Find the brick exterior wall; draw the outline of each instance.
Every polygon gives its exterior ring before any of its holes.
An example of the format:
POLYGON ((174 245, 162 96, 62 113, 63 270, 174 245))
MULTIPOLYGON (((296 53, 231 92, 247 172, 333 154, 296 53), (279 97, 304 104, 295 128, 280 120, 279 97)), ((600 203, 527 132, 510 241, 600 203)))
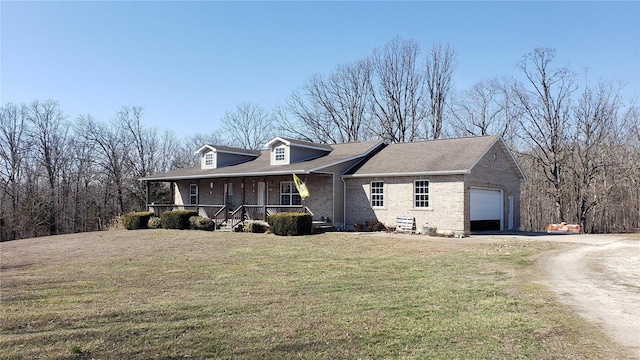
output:
POLYGON ((353 229, 355 224, 374 219, 382 222, 387 226, 395 227, 396 219, 398 215, 415 217, 417 230, 426 225, 437 228, 438 233, 468 234, 470 230, 470 189, 475 188, 494 189, 502 191, 503 209, 503 228, 507 230, 508 214, 508 198, 512 195, 514 200, 513 219, 513 229, 520 229, 520 180, 507 154, 497 142, 473 168, 470 174, 463 175, 413 176, 404 176, 353 178, 347 179, 347 229, 353 229), (414 180, 429 180, 429 209, 414 209, 413 199, 414 180), (384 207, 372 209, 370 185, 371 181, 384 181, 384 207))
MULTIPOLYGON (((228 179, 206 179, 177 181, 174 190, 174 200, 176 205, 190 205, 190 184, 198 184, 198 204, 203 205, 224 205, 224 190, 225 184, 232 183, 232 204, 231 208, 235 209, 242 204, 243 191, 241 178, 230 178, 228 179), (213 182, 213 188, 209 185, 213 182)), ((314 214, 314 220, 318 220, 322 217, 329 217, 338 220, 341 225, 342 217, 340 212, 339 219, 334 215, 333 198, 334 200, 333 177, 330 173, 314 175, 300 176, 310 190, 310 197, 306 199, 305 204, 314 214)), ((267 197, 266 205, 280 205, 280 183, 284 181, 293 181, 292 175, 262 178, 264 177, 245 177, 244 203, 248 205, 258 205, 258 182, 265 182, 265 189, 267 197)), ((342 194, 342 184, 340 183, 340 194, 342 194)))
POLYGON ((453 175, 451 176, 389 177, 351 178, 347 180, 347 227, 353 230, 353 225, 375 219, 382 222, 388 227, 395 227, 396 219, 398 215, 415 217, 417 230, 425 226, 436 227, 439 232, 463 232, 465 227, 464 205, 465 205, 464 179, 462 175, 453 175), (429 208, 415 208, 413 203, 414 195, 414 180, 429 180, 429 208), (384 207, 371 208, 370 200, 370 181, 384 181, 384 207))

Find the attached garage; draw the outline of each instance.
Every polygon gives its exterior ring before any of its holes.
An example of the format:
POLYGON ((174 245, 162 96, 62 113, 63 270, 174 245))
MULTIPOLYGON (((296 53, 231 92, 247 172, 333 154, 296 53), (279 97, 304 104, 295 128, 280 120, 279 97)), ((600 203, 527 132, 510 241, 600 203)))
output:
POLYGON ((490 189, 484 189, 472 188, 470 191, 470 231, 498 231, 502 230, 502 217, 503 209, 502 193, 500 190, 490 189))

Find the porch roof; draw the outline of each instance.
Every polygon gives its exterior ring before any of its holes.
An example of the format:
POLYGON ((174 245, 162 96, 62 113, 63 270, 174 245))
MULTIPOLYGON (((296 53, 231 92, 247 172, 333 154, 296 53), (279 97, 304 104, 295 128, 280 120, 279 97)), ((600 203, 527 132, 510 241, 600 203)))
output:
POLYGON ((331 151, 326 155, 313 159, 285 165, 271 165, 270 160, 270 150, 262 150, 259 156, 253 160, 238 164, 214 169, 202 169, 200 165, 187 168, 178 169, 145 177, 140 179, 144 181, 172 181, 205 178, 223 178, 227 177, 284 175, 293 173, 300 174, 308 174, 314 172, 319 172, 329 167, 364 157, 385 143, 381 140, 330 145, 331 151))

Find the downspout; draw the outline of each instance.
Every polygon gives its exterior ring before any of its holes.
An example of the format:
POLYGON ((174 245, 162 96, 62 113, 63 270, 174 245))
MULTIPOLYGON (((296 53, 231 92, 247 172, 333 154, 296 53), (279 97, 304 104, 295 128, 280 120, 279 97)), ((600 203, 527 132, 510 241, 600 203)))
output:
POLYGON ((242 197, 242 209, 241 213, 242 217, 242 221, 244 222, 246 215, 246 211, 245 207, 246 201, 246 196, 245 187, 246 189, 245 182, 246 177, 242 177, 241 179, 242 197))
POLYGON ((150 194, 149 183, 148 181, 144 181, 145 185, 146 195, 145 204, 147 212, 148 211, 150 210, 149 205, 149 200, 150 194))
POLYGON ((347 212, 346 208, 347 202, 347 193, 346 182, 343 175, 340 176, 340 177, 343 183, 343 219, 342 224, 343 222, 343 229, 341 230, 347 230, 346 225, 346 218, 347 212))
POLYGON ((175 195, 175 182, 171 181, 170 183, 171 195, 171 210, 173 210, 173 208, 176 202, 175 195))

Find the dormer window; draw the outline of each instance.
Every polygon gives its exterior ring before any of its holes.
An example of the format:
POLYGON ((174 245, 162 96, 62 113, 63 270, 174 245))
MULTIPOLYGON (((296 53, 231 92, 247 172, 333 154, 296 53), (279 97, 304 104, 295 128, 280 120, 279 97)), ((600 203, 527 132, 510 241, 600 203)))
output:
POLYGON ((271 165, 285 165, 290 163, 289 154, 289 147, 285 144, 280 144, 271 149, 271 165))
POLYGON ((206 167, 210 167, 214 165, 214 154, 211 152, 205 154, 205 165, 206 167))

